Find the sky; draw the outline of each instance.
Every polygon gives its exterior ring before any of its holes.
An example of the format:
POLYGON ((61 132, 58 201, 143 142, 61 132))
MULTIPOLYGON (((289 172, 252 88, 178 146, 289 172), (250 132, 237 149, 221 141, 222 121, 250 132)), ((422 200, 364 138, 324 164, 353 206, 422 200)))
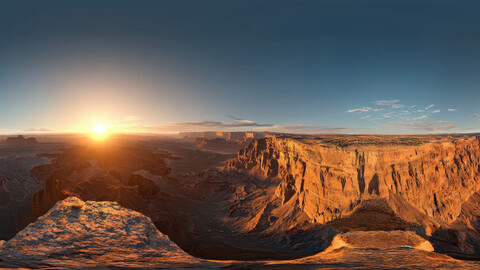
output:
POLYGON ((0 133, 84 132, 101 123, 114 132, 166 132, 211 130, 220 131, 247 130, 301 133, 398 134, 480 132, 480 26, 480 1, 430 1, 412 0, 346 1, 342 0, 322 1, 247 0, 237 1, 163 1, 83 0, 35 1, 9 0, 0 2, 0 133))

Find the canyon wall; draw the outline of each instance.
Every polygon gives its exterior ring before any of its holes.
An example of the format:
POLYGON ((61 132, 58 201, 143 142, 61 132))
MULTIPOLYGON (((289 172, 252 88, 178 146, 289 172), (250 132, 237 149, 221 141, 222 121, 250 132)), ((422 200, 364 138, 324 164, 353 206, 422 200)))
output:
MULTIPOLYGON (((403 215, 407 221, 420 224, 425 221, 425 215, 435 227, 452 222, 460 215, 462 204, 480 188, 480 149, 478 136, 452 137, 438 136, 406 141, 401 138, 382 143, 365 141, 351 144, 337 144, 321 139, 310 140, 291 138, 268 138, 256 140, 245 149, 240 150, 238 158, 230 162, 226 169, 248 171, 264 178, 278 178, 282 181, 275 193, 285 205, 289 200, 295 199, 298 207, 308 215, 314 222, 323 224, 349 214, 364 200, 383 198, 390 202, 392 208, 400 208, 396 202, 401 201, 414 208, 419 213, 403 215)), ((396 209, 397 214, 402 214, 401 209, 396 209)))

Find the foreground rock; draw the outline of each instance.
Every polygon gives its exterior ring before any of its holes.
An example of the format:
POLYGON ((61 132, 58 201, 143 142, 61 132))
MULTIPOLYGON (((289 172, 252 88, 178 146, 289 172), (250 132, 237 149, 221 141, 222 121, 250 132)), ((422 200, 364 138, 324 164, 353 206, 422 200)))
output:
POLYGON ((89 269, 141 269, 164 268, 198 269, 213 268, 244 269, 293 268, 297 269, 328 268, 422 268, 478 269, 480 263, 459 261, 444 255, 429 252, 431 245, 420 237, 410 232, 399 231, 385 232, 351 232, 337 235, 325 251, 309 257, 294 260, 274 261, 237 261, 223 262, 202 260, 188 255, 155 228, 150 219, 137 212, 123 208, 114 202, 85 202, 75 197, 71 197, 59 202, 45 215, 19 233, 9 241, 0 243, 0 267, 18 268, 23 267, 27 268, 70 269, 74 268, 89 269))
POLYGON ((83 201, 75 197, 70 197, 59 202, 46 214, 20 232, 12 239, 0 246, 0 266, 7 267, 39 267, 43 266, 70 267, 127 267, 131 268, 140 267, 158 267, 209 266, 213 264, 195 258, 182 251, 179 247, 158 231, 149 218, 137 212, 123 208, 114 202, 103 202, 83 201))

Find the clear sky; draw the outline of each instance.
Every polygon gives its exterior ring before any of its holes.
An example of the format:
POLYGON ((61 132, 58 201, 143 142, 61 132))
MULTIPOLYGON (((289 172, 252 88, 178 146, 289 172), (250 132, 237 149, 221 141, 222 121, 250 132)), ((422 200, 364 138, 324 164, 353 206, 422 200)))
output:
POLYGON ((12 1, 0 1, 0 133, 52 132, 72 132, 89 130, 93 125, 102 123, 112 130, 128 132, 156 132, 194 130, 263 130, 305 133, 389 133, 480 132, 480 1, 402 1, 390 0, 368 1, 283 1, 279 0, 233 1, 139 1, 67 1, 12 1))

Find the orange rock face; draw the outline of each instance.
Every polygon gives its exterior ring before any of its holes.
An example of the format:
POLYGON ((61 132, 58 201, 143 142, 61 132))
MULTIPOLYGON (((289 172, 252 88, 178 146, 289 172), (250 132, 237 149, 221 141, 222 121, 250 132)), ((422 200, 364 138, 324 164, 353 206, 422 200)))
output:
POLYGON ((284 204, 292 200, 296 200, 296 204, 313 222, 323 224, 349 214, 363 201, 382 198, 388 201, 391 208, 407 222, 422 225, 429 225, 425 228, 427 235, 432 226, 451 223, 460 215, 462 206, 480 187, 480 154, 479 137, 473 136, 456 137, 436 136, 401 137, 397 136, 354 136, 342 138, 268 138, 257 140, 239 152, 238 158, 230 162, 227 169, 244 170, 266 178, 278 178, 282 181, 275 193, 284 204))

